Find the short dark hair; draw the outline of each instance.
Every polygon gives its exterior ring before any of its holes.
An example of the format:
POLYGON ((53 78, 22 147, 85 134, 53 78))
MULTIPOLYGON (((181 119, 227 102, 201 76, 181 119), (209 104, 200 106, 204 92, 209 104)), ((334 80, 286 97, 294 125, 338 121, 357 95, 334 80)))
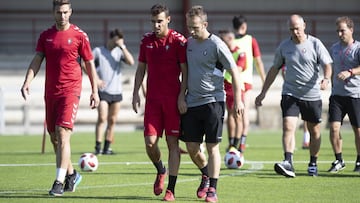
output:
POLYGON ((115 29, 111 31, 110 32, 109 37, 112 38, 116 36, 120 38, 120 39, 123 38, 124 35, 123 35, 122 31, 116 28, 117 29, 115 29))
POLYGON ((237 30, 239 29, 242 24, 247 22, 247 20, 245 16, 241 15, 237 16, 234 16, 232 20, 233 26, 234 29, 237 30))
POLYGON ((53 0, 53 8, 54 10, 56 6, 61 6, 67 4, 71 6, 71 4, 70 0, 53 0))
POLYGON ((221 35, 232 33, 233 32, 229 29, 222 29, 218 31, 218 34, 221 35))
POLYGON ((340 23, 344 23, 346 24, 348 28, 353 29, 354 27, 354 23, 352 19, 350 17, 346 16, 340 16, 342 17, 338 17, 336 20, 336 25, 339 25, 340 23))
POLYGON ((156 4, 152 6, 150 10, 152 16, 154 16, 158 15, 163 12, 165 13, 165 14, 167 18, 170 14, 170 11, 169 10, 165 5, 161 4, 156 4))

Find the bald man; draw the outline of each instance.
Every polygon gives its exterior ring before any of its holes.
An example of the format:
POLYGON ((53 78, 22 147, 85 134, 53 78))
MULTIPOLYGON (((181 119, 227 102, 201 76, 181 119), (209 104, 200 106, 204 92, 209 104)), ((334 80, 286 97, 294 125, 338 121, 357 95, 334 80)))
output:
POLYGON ((274 169, 276 173, 284 176, 294 178, 295 174, 293 164, 293 156, 295 145, 295 134, 298 118, 300 113, 302 119, 307 122, 308 127, 310 134, 310 161, 308 165, 308 175, 313 176, 317 176, 318 172, 317 167, 317 159, 320 147, 320 128, 322 109, 321 90, 325 90, 329 85, 331 74, 331 66, 332 60, 327 50, 321 41, 313 36, 305 33, 306 24, 304 20, 300 15, 295 14, 290 16, 288 23, 290 33, 290 37, 282 41, 276 50, 273 64, 267 75, 261 92, 256 98, 255 102, 256 106, 261 106, 267 92, 273 82, 284 64, 287 68, 284 77, 284 83, 282 89, 282 93, 281 106, 283 122, 283 133, 282 137, 284 156, 284 161, 274 164, 274 169), (320 67, 323 67, 323 77, 320 73, 320 67))

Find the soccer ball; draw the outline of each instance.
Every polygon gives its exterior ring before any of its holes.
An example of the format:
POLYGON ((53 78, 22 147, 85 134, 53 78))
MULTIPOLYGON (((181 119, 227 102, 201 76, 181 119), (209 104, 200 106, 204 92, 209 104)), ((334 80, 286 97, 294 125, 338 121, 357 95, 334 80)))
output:
POLYGON ((96 171, 98 167, 98 160, 96 155, 92 153, 83 153, 80 158, 78 162, 79 166, 82 171, 91 172, 96 171))
POLYGON ((238 151, 239 150, 233 149, 235 150, 230 149, 225 155, 224 159, 225 165, 228 169, 234 169, 241 168, 244 164, 244 158, 243 154, 238 151))

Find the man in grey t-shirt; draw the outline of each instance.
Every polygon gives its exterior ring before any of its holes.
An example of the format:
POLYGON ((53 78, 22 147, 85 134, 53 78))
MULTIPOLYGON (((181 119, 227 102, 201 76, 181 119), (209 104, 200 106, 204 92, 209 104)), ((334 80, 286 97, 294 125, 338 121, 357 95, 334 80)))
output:
POLYGON ((333 66, 332 90, 330 98, 329 109, 330 137, 331 142, 335 157, 335 160, 328 171, 332 173, 337 173, 345 168, 345 162, 342 157, 342 139, 340 133, 340 129, 345 115, 348 115, 355 137, 355 143, 357 154, 355 165, 354 172, 360 172, 360 75, 360 42, 353 39, 354 23, 348 16, 338 17, 336 21, 336 27, 339 39, 339 41, 332 45, 330 52, 334 61, 333 66))
POLYGON ((322 104, 320 89, 325 90, 327 88, 331 74, 331 66, 332 60, 328 52, 319 39, 305 33, 305 23, 302 17, 298 15, 291 15, 288 23, 291 37, 282 41, 275 53, 274 63, 267 75, 261 93, 256 97, 255 104, 260 107, 267 92, 277 75, 283 65, 287 66, 283 84, 281 105, 283 121, 283 139, 284 162, 274 164, 274 170, 279 174, 289 177, 295 177, 294 169, 292 163, 295 144, 295 138, 296 124, 300 113, 303 120, 307 122, 311 138, 310 145, 310 162, 308 166, 308 174, 311 176, 317 176, 317 159, 320 147, 320 128, 322 104), (320 70, 319 66, 323 66, 324 78, 320 80, 320 70))
POLYGON ((109 32, 109 37, 106 44, 103 46, 94 48, 93 52, 97 73, 99 77, 99 91, 100 103, 98 107, 98 116, 95 131, 96 136, 95 145, 95 154, 99 154, 110 155, 114 153, 110 147, 110 145, 114 140, 114 131, 118 113, 120 110, 120 103, 122 100, 122 76, 123 62, 131 66, 134 65, 134 59, 132 55, 126 47, 124 41, 123 33, 119 29, 115 29, 109 32), (103 138, 103 132, 105 135, 103 150, 101 150, 101 146, 103 138))
POLYGON ((224 78, 223 73, 224 69, 228 70, 233 79, 232 82, 234 90, 234 110, 237 116, 241 116, 245 107, 241 101, 241 92, 238 69, 229 50, 224 42, 218 37, 208 32, 207 27, 207 15, 201 6, 194 6, 188 12, 186 16, 187 20, 187 25, 191 36, 188 40, 187 49, 188 75, 188 89, 186 97, 187 111, 181 118, 182 133, 180 139, 185 141, 190 157, 202 173, 202 179, 197 191, 198 198, 205 198, 205 202, 217 202, 216 188, 221 166, 221 160, 219 148, 219 143, 221 142, 224 113, 225 92, 223 85, 224 78), (204 153, 200 151, 200 145, 203 141, 204 134, 209 157, 207 161, 204 153))

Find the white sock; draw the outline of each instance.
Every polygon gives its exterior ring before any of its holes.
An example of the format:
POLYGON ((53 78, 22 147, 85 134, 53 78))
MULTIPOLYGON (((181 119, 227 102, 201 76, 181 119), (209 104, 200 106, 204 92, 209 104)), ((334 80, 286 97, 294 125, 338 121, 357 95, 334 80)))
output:
POLYGON ((305 132, 303 138, 303 143, 309 143, 310 141, 310 136, 309 132, 305 132))
POLYGON ((64 183, 66 174, 67 173, 67 169, 59 168, 57 168, 56 171, 56 180, 60 181, 58 182, 64 183))

